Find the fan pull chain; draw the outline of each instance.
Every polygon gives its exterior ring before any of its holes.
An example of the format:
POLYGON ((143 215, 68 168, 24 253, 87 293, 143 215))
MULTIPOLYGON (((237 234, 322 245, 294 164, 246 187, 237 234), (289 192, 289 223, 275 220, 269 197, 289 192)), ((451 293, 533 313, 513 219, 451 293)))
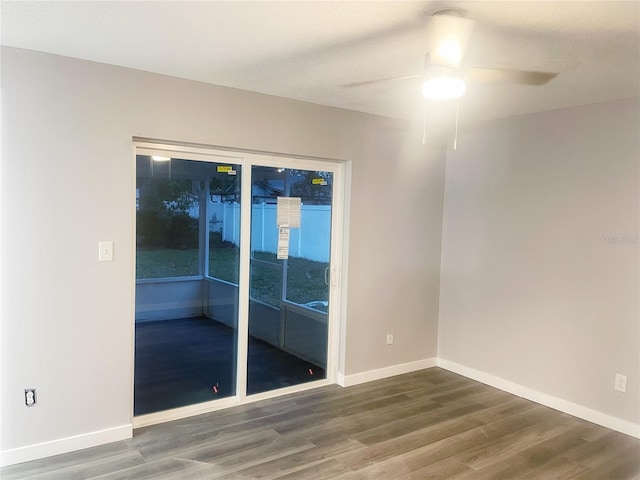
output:
POLYGON ((427 119, 427 101, 425 101, 424 104, 423 126, 423 131, 422 144, 425 145, 426 143, 426 135, 427 125, 426 127, 427 119))
POLYGON ((456 101, 456 110, 455 129, 453 145, 453 149, 456 150, 457 148, 458 129, 459 117, 459 98, 457 98, 456 101))

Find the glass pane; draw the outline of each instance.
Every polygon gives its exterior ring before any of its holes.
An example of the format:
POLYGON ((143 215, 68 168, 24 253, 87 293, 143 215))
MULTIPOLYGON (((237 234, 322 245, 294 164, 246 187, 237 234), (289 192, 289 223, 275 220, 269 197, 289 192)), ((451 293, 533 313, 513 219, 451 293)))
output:
POLYGON ((290 196, 298 196, 302 198, 301 217, 301 228, 292 230, 291 235, 290 258, 288 259, 286 300, 325 312, 328 308, 328 291, 331 227, 331 206, 333 175, 329 172, 303 171, 295 170, 290 176, 291 183, 290 190, 290 196))
POLYGON ((171 162, 158 162, 154 165, 149 165, 149 157, 138 158, 138 164, 146 164, 147 168, 138 168, 136 191, 137 208, 136 223, 136 243, 137 247, 136 266, 136 278, 157 278, 191 276, 198 275, 198 233, 199 203, 197 193, 193 190, 192 180, 188 178, 177 178, 171 175, 171 162))
POLYGON ((209 234, 208 251, 209 258, 207 275, 211 277, 238 285, 240 238, 240 167, 236 167, 236 175, 229 175, 223 168, 212 176, 209 183, 209 194, 207 200, 207 214, 209 234))
POLYGON ((330 243, 332 173, 265 167, 252 167, 251 267, 250 284, 248 370, 247 393, 251 394, 325 378, 327 341, 328 275, 330 243), (288 254, 283 259, 279 237, 282 233, 277 226, 277 197, 300 198, 300 226, 289 229, 288 254))
POLYGON ((135 362, 134 415, 141 415, 235 395, 236 378, 238 297, 239 241, 236 235, 239 230, 240 167, 175 158, 160 162, 141 154, 137 159, 137 226, 135 362))
POLYGON ((250 298, 274 307, 279 308, 282 297, 282 264, 276 260, 276 255, 269 252, 255 251, 252 254, 251 265, 250 298))

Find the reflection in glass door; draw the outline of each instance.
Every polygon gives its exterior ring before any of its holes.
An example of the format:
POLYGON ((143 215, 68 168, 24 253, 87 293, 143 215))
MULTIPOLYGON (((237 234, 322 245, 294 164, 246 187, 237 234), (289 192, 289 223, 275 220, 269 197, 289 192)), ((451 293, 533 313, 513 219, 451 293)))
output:
POLYGON ((136 290, 135 325, 134 415, 143 415, 236 395, 239 248, 240 228, 240 165, 155 156, 150 152, 136 156, 136 290))
POLYGON ((339 264, 340 225, 340 203, 333 202, 336 191, 341 192, 342 170, 330 162, 232 154, 195 148, 180 153, 166 145, 136 146, 136 251, 134 416, 140 416, 139 425, 207 410, 209 406, 186 407, 218 401, 211 409, 245 402, 248 396, 325 380, 335 375, 336 359, 329 346, 337 344, 336 331, 328 312, 337 311, 338 277, 329 279, 330 263, 339 264), (278 166, 265 166, 272 161, 278 166))
POLYGON ((251 244, 249 298, 247 386, 247 394, 253 394, 326 378, 329 298, 329 283, 333 174, 329 172, 252 166, 251 244))

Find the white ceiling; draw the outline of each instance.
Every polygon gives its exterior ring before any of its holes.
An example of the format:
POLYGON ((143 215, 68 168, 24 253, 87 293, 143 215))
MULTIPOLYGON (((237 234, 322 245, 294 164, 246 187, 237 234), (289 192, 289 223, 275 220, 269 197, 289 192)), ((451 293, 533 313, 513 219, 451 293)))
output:
POLYGON ((404 80, 352 88, 341 86, 353 82, 421 72, 426 48, 426 26, 428 15, 444 8, 462 8, 477 22, 466 56, 466 65, 553 71, 561 74, 543 87, 471 84, 460 106, 461 121, 487 119, 636 96, 640 95, 640 1, 461 1, 260 1, 256 2, 184 1, 89 1, 17 2, 2 0, 1 41, 5 45, 53 53, 337 107, 401 118, 410 118, 423 108, 419 80, 404 80))

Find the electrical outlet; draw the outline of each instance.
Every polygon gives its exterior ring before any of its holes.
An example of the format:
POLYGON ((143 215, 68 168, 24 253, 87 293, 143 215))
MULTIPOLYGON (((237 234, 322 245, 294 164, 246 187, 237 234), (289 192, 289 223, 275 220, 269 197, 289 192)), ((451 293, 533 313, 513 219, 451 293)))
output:
POLYGON ((627 384, 627 376, 619 374, 616 374, 615 379, 614 389, 621 392, 626 392, 627 384))
POLYGON ((394 341, 394 335, 391 333, 387 333, 386 338, 386 344, 388 345, 392 345, 394 341))
POLYGON ((27 407, 31 407, 35 405, 37 400, 36 395, 36 390, 34 389, 26 389, 24 390, 25 398, 25 404, 27 407))

